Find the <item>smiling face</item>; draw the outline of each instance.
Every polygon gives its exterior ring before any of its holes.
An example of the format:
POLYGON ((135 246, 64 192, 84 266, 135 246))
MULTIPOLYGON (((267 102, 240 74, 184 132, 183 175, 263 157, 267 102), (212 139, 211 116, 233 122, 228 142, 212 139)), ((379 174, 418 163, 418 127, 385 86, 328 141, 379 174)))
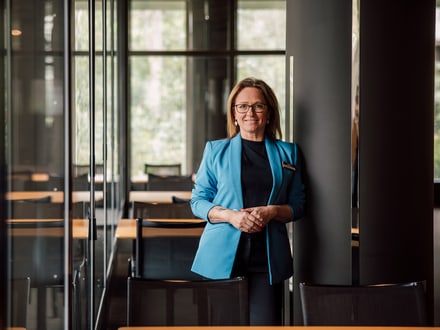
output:
MULTIPOLYGON (((263 141, 264 139, 266 126, 269 119, 269 112, 267 106, 265 106, 263 112, 256 112, 254 106, 245 113, 239 113, 234 106, 234 116, 240 128, 241 137, 247 140, 258 141, 263 141)), ((265 98, 259 89, 252 87, 246 87, 238 93, 235 100, 235 104, 245 104, 249 105, 262 104, 266 104, 265 98)))

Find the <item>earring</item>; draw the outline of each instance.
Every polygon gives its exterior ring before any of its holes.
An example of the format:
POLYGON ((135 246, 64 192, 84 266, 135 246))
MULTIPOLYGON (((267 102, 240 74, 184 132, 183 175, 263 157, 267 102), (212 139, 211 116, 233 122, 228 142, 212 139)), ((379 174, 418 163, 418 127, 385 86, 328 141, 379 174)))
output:
POLYGON ((235 119, 234 123, 236 127, 237 125, 238 127, 238 121, 235 119))

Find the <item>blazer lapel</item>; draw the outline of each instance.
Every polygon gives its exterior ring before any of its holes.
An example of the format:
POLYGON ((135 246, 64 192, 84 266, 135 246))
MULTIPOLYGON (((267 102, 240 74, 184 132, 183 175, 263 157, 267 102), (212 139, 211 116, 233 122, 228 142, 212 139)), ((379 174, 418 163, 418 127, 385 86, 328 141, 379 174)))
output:
POLYGON ((270 139, 265 138, 265 143, 273 178, 273 185, 271 193, 269 199, 268 203, 271 204, 276 200, 276 194, 280 191, 280 187, 282 182, 282 172, 281 159, 275 142, 270 139))
POLYGON ((238 204, 238 207, 243 207, 243 198, 241 182, 241 163, 242 145, 241 136, 242 135, 238 134, 231 139, 229 153, 229 157, 231 173, 230 177, 233 181, 231 183, 232 187, 231 191, 236 195, 235 198, 238 204))

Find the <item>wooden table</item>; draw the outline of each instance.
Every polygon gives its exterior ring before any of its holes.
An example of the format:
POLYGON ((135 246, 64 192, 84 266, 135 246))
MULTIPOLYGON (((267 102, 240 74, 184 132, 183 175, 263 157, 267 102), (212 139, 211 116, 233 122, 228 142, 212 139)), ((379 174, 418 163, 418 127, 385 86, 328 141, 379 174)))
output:
MULTIPOLYGON (((118 239, 136 239, 136 219, 121 219, 118 224, 116 229, 115 236, 118 239)), ((185 229, 184 234, 181 229, 177 228, 166 228, 166 235, 187 236, 199 236, 203 230, 202 226, 196 228, 191 228, 191 230, 185 229)), ((148 227, 143 227, 143 237, 155 237, 163 235, 163 228, 148 227)), ((197 223, 204 222, 204 220, 198 219, 182 219, 148 219, 148 221, 155 222, 178 222, 197 223)))
POLYGON ((183 199, 190 199, 192 192, 190 191, 130 191, 129 198, 130 202, 139 201, 139 202, 160 203, 171 203, 173 196, 183 199))
MULTIPOLYGON (((52 203, 64 203, 64 191, 12 191, 6 193, 6 200, 20 200, 35 199, 42 198, 50 196, 52 203)), ((72 202, 90 201, 90 191, 72 191, 72 202)), ((103 200, 103 191, 95 191, 95 200, 103 200)))
POLYGON ((120 327, 119 330, 241 330, 303 330, 309 329, 314 330, 385 330, 431 330, 435 329, 439 330, 440 327, 408 327, 386 326, 363 327, 361 326, 314 326, 310 327, 298 326, 230 326, 232 327, 224 326, 214 326, 212 327, 206 326, 140 326, 138 327, 132 326, 130 327, 120 327))
MULTIPOLYGON (((89 224, 88 219, 72 219, 72 237, 75 239, 87 239, 89 234, 89 224)), ((6 222, 9 223, 18 223, 16 224, 25 223, 45 223, 64 221, 64 219, 7 219, 6 222)), ((14 236, 35 236, 35 228, 13 228, 10 234, 14 236)), ((49 227, 44 229, 44 235, 51 236, 64 236, 64 227, 49 227)))

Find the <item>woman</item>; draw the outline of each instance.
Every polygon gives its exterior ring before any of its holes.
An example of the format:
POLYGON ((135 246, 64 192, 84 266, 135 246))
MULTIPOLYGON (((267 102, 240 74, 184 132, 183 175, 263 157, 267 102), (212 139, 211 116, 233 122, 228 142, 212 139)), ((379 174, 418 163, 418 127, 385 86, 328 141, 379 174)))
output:
POLYGON ((274 92, 264 81, 253 78, 246 78, 238 83, 232 90, 228 100, 228 139, 207 142, 192 194, 191 205, 194 215, 208 221, 201 238, 198 250, 191 270, 209 279, 222 279, 237 276, 247 276, 249 284, 250 325, 281 325, 282 282, 293 274, 293 264, 287 231, 285 223, 299 219, 303 216, 305 196, 301 173, 301 157, 296 144, 279 141, 281 135, 279 105, 274 92))

